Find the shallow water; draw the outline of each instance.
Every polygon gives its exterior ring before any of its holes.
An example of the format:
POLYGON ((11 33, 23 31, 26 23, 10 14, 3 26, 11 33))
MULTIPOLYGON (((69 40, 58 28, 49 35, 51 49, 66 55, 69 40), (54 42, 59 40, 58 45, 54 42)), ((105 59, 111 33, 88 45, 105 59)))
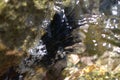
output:
MULTIPOLYGON (((66 59, 67 54, 74 53, 86 56, 97 56, 97 60, 95 61, 99 60, 99 57, 103 56, 104 53, 109 52, 120 54, 120 25, 119 21, 120 13, 120 1, 118 0, 68 0, 60 1, 62 0, 52 1, 48 1, 44 0, 41 2, 37 1, 39 0, 33 1, 22 1, 18 2, 13 0, 14 1, 8 2, 9 6, 4 9, 2 8, 0 12, 8 10, 7 8, 9 7, 12 12, 1 13, 0 17, 4 18, 6 22, 5 23, 1 23, 0 29, 1 36, 1 41, 6 41, 8 37, 11 40, 5 43, 11 49, 18 49, 23 50, 28 53, 27 54, 28 56, 23 58, 20 63, 18 69, 19 67, 19 73, 22 74, 26 72, 30 72, 31 74, 35 74, 33 69, 37 66, 41 66, 41 65, 47 69, 52 65, 56 66, 58 61, 66 59), (14 43, 15 34, 17 33, 20 35, 25 35, 22 37, 20 36, 16 41, 20 40, 19 42, 15 42, 14 46, 11 44, 14 43), (79 47, 81 45, 78 45, 77 49, 73 49, 75 44, 83 44, 85 46, 83 47, 79 47), (15 32, 11 33, 11 28, 9 29, 6 28, 10 26, 17 26, 17 29, 16 27, 12 27, 12 28, 15 32), (7 36, 6 37, 6 33, 4 33, 4 31, 8 31, 12 34, 7 36), (7 17, 4 17, 4 14, 7 14, 10 13, 7 17), (16 24, 9 23, 9 21, 13 22, 16 24), (2 26, 6 25, 5 26, 7 25, 7 27, 1 27, 2 26), (16 13, 18 14, 16 15, 12 15, 16 13), (53 15, 56 13, 56 16, 53 15), (21 29, 21 32, 18 30, 21 29), (8 21, 5 19, 9 19, 8 21), (17 4, 16 6, 14 5, 17 4), (11 10, 14 9, 13 11, 11 10)), ((65 65, 62 65, 62 67, 66 67, 66 62, 65 60, 65 65)), ((3 5, 2 2, 0 5, 3 5)))

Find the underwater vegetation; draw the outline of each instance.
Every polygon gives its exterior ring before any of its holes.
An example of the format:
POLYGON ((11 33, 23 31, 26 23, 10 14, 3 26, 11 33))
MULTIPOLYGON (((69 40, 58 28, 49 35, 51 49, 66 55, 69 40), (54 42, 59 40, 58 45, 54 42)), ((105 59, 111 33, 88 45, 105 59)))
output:
POLYGON ((119 20, 120 14, 120 0, 21 0, 17 1, 15 0, 1 0, 0 3, 0 54, 1 52, 0 59, 0 80, 119 80, 120 78, 119 74, 120 74, 120 28, 119 20))

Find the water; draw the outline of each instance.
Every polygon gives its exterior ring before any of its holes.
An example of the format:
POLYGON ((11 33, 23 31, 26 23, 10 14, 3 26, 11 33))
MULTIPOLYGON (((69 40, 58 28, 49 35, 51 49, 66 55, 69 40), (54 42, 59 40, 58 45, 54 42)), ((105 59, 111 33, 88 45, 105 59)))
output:
MULTIPOLYGON (((51 10, 51 8, 47 7, 45 11, 46 13, 45 17, 41 20, 42 22, 37 25, 37 29, 40 29, 44 30, 44 33, 40 33, 39 30, 38 30, 38 34, 33 45, 27 51, 29 56, 25 57, 21 62, 19 66, 19 72, 21 73, 30 72, 34 74, 34 67, 37 66, 42 66, 46 68, 47 70, 52 65, 54 65, 61 60, 66 60, 66 56, 70 53, 74 53, 75 51, 73 45, 78 43, 81 44, 81 43, 85 45, 84 50, 84 51, 76 53, 76 54, 80 54, 86 56, 96 56, 97 54, 97 59, 96 61, 107 52, 112 52, 112 54, 115 53, 120 54, 120 26, 119 22, 120 12, 120 1, 118 0, 69 0, 67 4, 63 1, 58 1, 60 0, 56 1, 53 1, 54 4, 52 5, 53 13, 54 15, 52 19, 49 17, 52 15, 47 12, 51 10)), ((28 27, 31 27, 35 25, 35 17, 31 15, 26 18, 25 23, 28 27)), ((66 67, 66 65, 62 65, 62 67, 66 67)), ((19 75, 20 79, 21 79, 22 75, 19 75)), ((108 62, 109 64, 112 62, 108 62)), ((107 53, 110 55, 111 55, 111 54, 107 53)), ((78 48, 79 49, 82 47, 78 48)))
MULTIPOLYGON (((73 8, 73 6, 67 7, 67 9, 72 8, 72 11, 68 12, 65 7, 65 12, 64 9, 62 5, 62 2, 56 2, 54 8, 54 10, 58 13, 54 15, 53 22, 51 24, 49 20, 44 20, 43 23, 43 27, 46 31, 46 32, 45 36, 44 34, 41 41, 37 43, 37 45, 32 48, 29 49, 30 57, 31 55, 30 60, 31 64, 29 65, 32 65, 36 63, 35 61, 37 61, 37 64, 43 62, 44 65, 50 65, 56 62, 56 59, 63 58, 65 58, 66 54, 64 49, 66 46, 70 46, 69 44, 72 40, 72 38, 64 39, 65 38, 70 36, 73 29, 78 28, 79 28, 82 33, 85 34, 85 38, 83 38, 82 43, 84 43, 86 47, 87 56, 88 55, 92 56, 95 55, 101 56, 102 55, 107 51, 110 51, 120 53, 120 47, 119 49, 120 44, 119 39, 120 41, 119 28, 119 2, 118 0, 114 1, 105 0, 101 0, 99 4, 101 5, 96 7, 96 5, 95 4, 91 5, 91 2, 87 0, 80 1, 78 0, 75 2, 71 4, 75 4, 73 8), (96 9, 97 8, 99 8, 100 12, 96 9), (84 6, 80 4, 85 4, 84 6), (84 26, 87 25, 87 28, 84 26), (96 12, 94 11, 95 9, 96 11, 96 12), (67 15, 64 14, 66 13, 67 15), (55 44, 52 43, 54 42, 55 44), (41 42, 42 40, 42 44, 41 42)), ((96 2, 93 0, 92 0, 92 2, 96 2)), ((98 3, 97 0, 96 3, 98 3)))

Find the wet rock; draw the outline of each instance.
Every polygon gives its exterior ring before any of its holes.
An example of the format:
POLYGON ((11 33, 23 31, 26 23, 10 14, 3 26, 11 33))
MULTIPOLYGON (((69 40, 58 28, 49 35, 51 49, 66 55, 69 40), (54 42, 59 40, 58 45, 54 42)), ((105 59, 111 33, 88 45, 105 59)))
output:
POLYGON ((6 0, 0 3, 0 18, 1 18, 0 23, 0 53, 2 53, 0 56, 0 74, 1 78, 12 79, 16 79, 16 77, 22 80, 23 76, 24 78, 26 80, 43 80, 41 79, 48 80, 63 80, 64 78, 67 80, 81 80, 81 79, 85 80, 90 79, 90 80, 99 79, 119 79, 119 74, 118 76, 120 66, 119 63, 120 44, 119 39, 120 30, 119 29, 119 18, 118 18, 120 10, 119 9, 119 0, 100 0, 99 4, 99 0, 70 0, 60 1, 62 0, 50 1, 45 0, 37 1, 39 0, 24 1, 6 0), (14 69, 11 66, 20 66, 14 69), (111 73, 115 73, 117 76, 114 77, 114 74, 111 75, 111 73), (99 9, 100 12, 106 14, 104 15, 99 13, 99 9), (56 15, 53 17, 54 13, 56 15), (63 70, 63 75, 61 74, 63 70), (22 73, 26 73, 24 74, 22 76, 22 73), (20 61, 22 61, 21 63, 20 65, 20 61), (43 66, 45 69, 44 71, 43 66), (42 64, 42 69, 41 67, 42 64))
MULTIPOLYGON (((0 61, 1 61, 0 68, 0 76, 1 76, 8 71, 8 69, 12 66, 16 66, 20 63, 21 57, 23 54, 23 52, 15 51, 0 51, 1 53, 0 58, 1 56, 0 61)), ((6 77, 7 77, 7 76, 6 75, 6 77)))
POLYGON ((106 69, 109 73, 110 70, 112 72, 113 70, 113 74, 115 71, 116 73, 120 71, 118 70, 117 70, 119 66, 120 62, 119 59, 120 55, 118 53, 114 52, 107 51, 104 53, 105 54, 101 56, 96 63, 99 65, 100 65, 104 67, 106 67, 106 69))
POLYGON ((100 0, 100 9, 99 7, 100 12, 102 12, 106 15, 111 15, 120 16, 119 14, 120 12, 119 10, 120 8, 119 0, 100 0))
POLYGON ((63 80, 64 78, 62 74, 62 70, 66 67, 66 60, 62 60, 60 61, 59 61, 55 64, 50 67, 46 74, 46 75, 43 80, 63 80))
MULTIPOLYGON (((41 27, 39 27, 45 17, 46 12, 43 12, 46 10, 36 9, 34 6, 34 2, 32 1, 24 1, 6 0, 1 0, 0 3, 0 36, 0 54, 1 52, 0 59, 0 76, 1 76, 5 73, 6 73, 8 69, 12 66, 18 66, 21 61, 23 58, 23 57, 27 55, 26 53, 29 47, 33 45, 36 40, 36 37, 39 37, 43 34, 39 34, 39 31, 42 31, 38 29, 41 27), (43 15, 44 16, 39 16, 39 15, 43 15)), ((51 18, 50 14, 47 18, 51 18)), ((6 76, 7 78, 7 75, 6 76)))

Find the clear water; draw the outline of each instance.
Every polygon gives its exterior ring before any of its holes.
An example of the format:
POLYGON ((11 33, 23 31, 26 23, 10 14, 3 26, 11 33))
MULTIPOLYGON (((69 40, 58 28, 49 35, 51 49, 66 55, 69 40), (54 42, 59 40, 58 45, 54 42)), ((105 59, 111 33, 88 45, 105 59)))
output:
MULTIPOLYGON (((71 49, 67 49, 65 48, 72 47, 74 43, 82 42, 81 43, 85 44, 84 51, 77 53, 80 53, 84 55, 91 56, 97 55, 99 57, 103 55, 106 51, 113 52, 119 54, 120 54, 120 25, 119 21, 120 17, 120 1, 118 0, 63 0, 65 1, 60 0, 56 0, 48 2, 47 1, 44 5, 40 6, 42 4, 41 2, 39 6, 37 6, 38 5, 37 1, 32 1, 36 4, 35 5, 34 7, 33 4, 31 9, 26 15, 26 16, 23 22, 24 22, 22 30, 23 29, 27 27, 27 28, 31 28, 31 27, 35 26, 35 30, 37 34, 37 35, 33 43, 33 45, 32 46, 30 42, 31 47, 29 47, 27 51, 29 56, 24 58, 19 66, 20 70, 19 68, 20 73, 24 73, 25 72, 30 71, 34 73, 33 67, 36 66, 41 65, 41 62, 45 64, 46 65, 50 65, 56 63, 59 59, 60 58, 64 59, 67 53, 72 52, 71 49), (58 18, 57 27, 53 22, 52 26, 54 27, 50 27, 51 20, 53 20, 53 16, 57 11, 60 17, 60 21, 58 18), (33 15, 31 11, 32 10, 34 11, 35 6, 40 8, 42 12, 39 16, 37 13, 37 9, 36 8, 36 14, 33 15), (72 34, 73 38, 70 37, 72 34), (57 40, 59 44, 56 43, 57 40), (48 57, 46 59, 45 55, 46 56, 48 57), (47 61, 47 62, 44 61, 48 60, 47 61), (83 54, 86 53, 88 54, 83 54)), ((16 16, 12 15, 7 16, 12 16, 12 18, 10 17, 10 20, 16 21, 16 16)), ((29 36, 28 36, 26 39, 33 38, 29 36)), ((17 46, 17 48, 21 47, 22 46, 17 46)), ((22 76, 20 74, 20 80, 22 76)), ((32 3, 32 2, 31 2, 28 4, 32 3)), ((21 6, 24 7, 24 5, 21 6)), ((18 28, 20 28, 19 25, 18 28)), ((18 12, 19 14, 19 9, 18 12)), ((23 42, 22 40, 21 43, 23 42)))
MULTIPOLYGON (((65 14, 63 17, 63 19, 66 14, 68 21, 69 22, 65 24, 69 24, 68 23, 73 27, 79 27, 79 31, 86 36, 82 40, 82 42, 85 44, 86 48, 85 52, 89 53, 86 55, 92 55, 90 56, 96 55, 100 56, 105 53, 104 52, 108 51, 115 52, 119 54, 120 52, 120 26, 119 21, 120 5, 120 1, 118 0, 112 1, 114 0, 102 0, 98 1, 92 0, 91 1, 87 0, 83 0, 79 1, 80 0, 72 1, 72 0, 68 3, 71 5, 66 6, 62 4, 65 2, 59 1, 55 1, 54 8, 53 6, 54 11, 60 12, 61 11, 65 12, 65 14)), ((47 55, 47 51, 45 47, 45 44, 39 43, 39 40, 35 47, 29 49, 29 51, 30 55, 35 56, 42 56, 47 55), (39 48, 39 52, 38 50, 36 54, 36 50, 39 48), (43 47, 44 45, 44 49, 42 49, 43 47)), ((42 27, 47 30, 45 31, 47 32, 49 37, 53 37, 50 31, 50 28, 46 28, 49 26, 50 20, 48 19, 44 19, 43 22, 42 27)), ((31 65, 34 63, 33 61, 31 65)), ((40 59, 42 58, 40 57, 39 57, 40 59)))

